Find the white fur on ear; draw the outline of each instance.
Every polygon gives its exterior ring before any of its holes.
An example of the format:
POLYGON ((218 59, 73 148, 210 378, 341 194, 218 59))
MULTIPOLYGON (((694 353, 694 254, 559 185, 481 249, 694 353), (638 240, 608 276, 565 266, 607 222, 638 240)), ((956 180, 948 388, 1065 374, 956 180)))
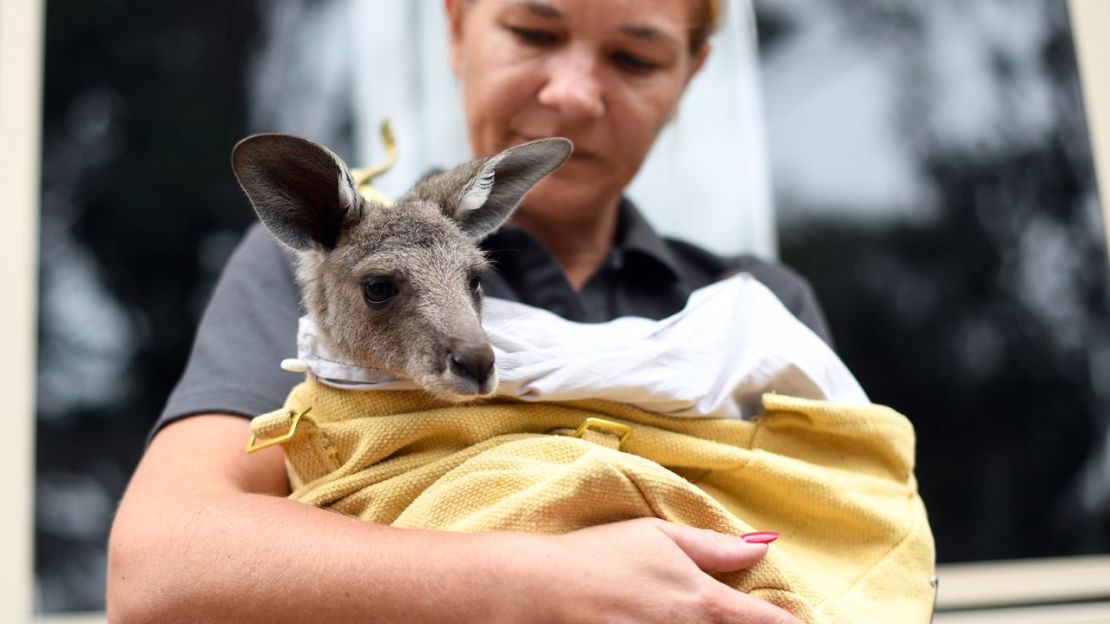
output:
POLYGON ((461 217, 465 213, 479 209, 486 203, 494 184, 496 167, 504 157, 504 152, 488 159, 483 165, 480 171, 467 186, 463 193, 457 209, 457 216, 461 217))
POLYGON ((356 189, 352 186, 351 181, 347 175, 341 171, 338 176, 338 197, 341 203, 341 207, 348 209, 353 208, 356 204, 356 189))

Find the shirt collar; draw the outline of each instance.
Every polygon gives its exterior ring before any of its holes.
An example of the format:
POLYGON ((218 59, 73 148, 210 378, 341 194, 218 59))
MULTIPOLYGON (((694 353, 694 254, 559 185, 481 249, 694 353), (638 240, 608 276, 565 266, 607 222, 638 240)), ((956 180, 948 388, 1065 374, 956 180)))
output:
MULTIPOLYGON (((629 199, 622 197, 618 206, 618 224, 613 247, 614 252, 662 270, 669 277, 678 281, 683 275, 682 266, 668 244, 651 226, 629 199)), ((527 263, 531 269, 535 269, 534 264, 541 261, 536 254, 542 250, 542 258, 549 258, 552 266, 558 267, 547 250, 533 237, 521 228, 513 224, 506 224, 482 242, 482 247, 498 262, 503 265, 510 263, 517 264, 525 259, 522 253, 532 259, 527 263), (506 252, 513 254, 504 258, 506 252)))
POLYGON ((665 270, 677 279, 683 275, 678 260, 664 239, 659 236, 630 200, 622 197, 619 207, 619 220, 615 247, 626 252, 631 252, 654 263, 665 270))

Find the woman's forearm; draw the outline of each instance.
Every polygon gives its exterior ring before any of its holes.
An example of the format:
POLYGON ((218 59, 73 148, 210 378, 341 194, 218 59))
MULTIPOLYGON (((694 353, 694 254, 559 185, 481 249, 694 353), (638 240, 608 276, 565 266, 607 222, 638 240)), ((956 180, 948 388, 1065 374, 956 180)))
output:
POLYGON ((202 417, 159 434, 140 466, 118 511, 110 542, 109 575, 109 615, 112 622, 364 622, 443 621, 495 611, 489 591, 512 566, 506 552, 532 536, 483 536, 396 530, 311 507, 275 495, 274 469, 285 472, 279 455, 244 457, 245 420, 233 417, 202 417))
POLYGON ((316 622, 485 621, 497 608, 489 599, 513 562, 505 552, 513 540, 529 536, 456 535, 389 529, 275 497, 255 494, 230 494, 201 501, 184 497, 143 512, 139 509, 122 509, 112 543, 109 613, 113 622, 316 622), (132 522, 148 525, 141 528, 129 527, 132 522))

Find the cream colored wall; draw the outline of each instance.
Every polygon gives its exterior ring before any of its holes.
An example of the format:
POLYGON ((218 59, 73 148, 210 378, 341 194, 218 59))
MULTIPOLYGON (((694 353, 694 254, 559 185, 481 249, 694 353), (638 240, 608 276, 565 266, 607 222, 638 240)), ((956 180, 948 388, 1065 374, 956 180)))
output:
POLYGON ((1069 5, 1078 58, 1084 98, 1095 161, 1098 184, 1100 190, 1104 229, 1107 234, 1108 248, 1110 248, 1110 160, 1110 35, 1110 0, 1071 0, 1069 5))
POLYGON ((0 396, 4 397, 3 413, 4 453, 0 454, 0 472, 12 488, 0 518, 0 593, 0 622, 22 622, 30 620, 33 590, 32 534, 33 434, 33 393, 37 233, 43 20, 44 0, 0 0, 0 192, 5 241, 0 247, 4 303, 0 308, 0 320, 11 338, 0 361, 0 396))

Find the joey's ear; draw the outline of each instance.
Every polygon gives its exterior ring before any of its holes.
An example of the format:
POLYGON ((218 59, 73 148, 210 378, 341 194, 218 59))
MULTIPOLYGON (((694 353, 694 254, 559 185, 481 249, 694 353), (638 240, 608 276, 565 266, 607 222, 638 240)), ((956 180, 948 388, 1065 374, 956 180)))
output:
POLYGON ((451 215, 472 240, 479 241, 490 234, 506 221, 523 197, 536 183, 562 165, 571 154, 574 145, 568 139, 556 137, 534 141, 510 148, 481 162, 476 173, 467 181, 459 193, 451 215))
POLYGON ((296 250, 304 251, 316 248, 332 250, 345 224, 360 218, 363 200, 359 194, 345 164, 330 150, 314 142, 289 135, 261 134, 242 139, 235 147, 232 154, 232 164, 235 175, 260 219, 277 239, 296 250))

